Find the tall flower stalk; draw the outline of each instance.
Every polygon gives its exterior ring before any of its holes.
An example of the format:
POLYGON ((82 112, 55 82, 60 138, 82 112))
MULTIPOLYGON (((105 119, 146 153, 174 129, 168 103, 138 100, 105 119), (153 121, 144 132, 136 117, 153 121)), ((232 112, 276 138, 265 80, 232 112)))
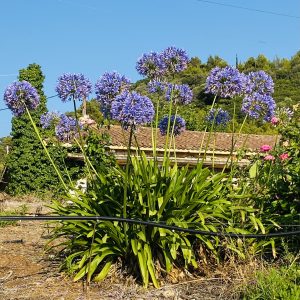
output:
POLYGON ((52 165, 60 180, 66 192, 68 191, 68 189, 59 170, 56 165, 51 156, 42 138, 36 125, 31 116, 30 112, 27 107, 25 104, 25 106, 26 112, 34 129, 37 136, 43 147, 48 158, 52 165))
POLYGON ((87 158, 86 152, 84 148, 84 143, 81 132, 80 124, 77 112, 76 100, 85 100, 92 91, 92 85, 90 81, 82 74, 75 74, 65 73, 58 78, 58 83, 56 87, 56 91, 63 102, 69 101, 73 102, 74 111, 75 115, 77 132, 79 137, 79 140, 86 164, 89 174, 92 179, 93 175, 90 169, 90 165, 87 158))
MULTIPOLYGON (((243 92, 245 84, 245 76, 242 74, 235 68, 228 66, 223 68, 217 67, 212 69, 206 81, 206 88, 205 86, 206 93, 214 95, 214 99, 211 107, 209 112, 214 112, 214 108, 217 97, 226 98, 230 98, 232 99, 239 95, 243 92)), ((212 132, 216 119, 216 114, 214 114, 211 124, 211 128, 205 148, 205 151, 202 159, 202 163, 204 162, 209 144, 212 132)), ((203 137, 200 145, 198 161, 202 150, 203 143, 208 126, 206 124, 203 137)))

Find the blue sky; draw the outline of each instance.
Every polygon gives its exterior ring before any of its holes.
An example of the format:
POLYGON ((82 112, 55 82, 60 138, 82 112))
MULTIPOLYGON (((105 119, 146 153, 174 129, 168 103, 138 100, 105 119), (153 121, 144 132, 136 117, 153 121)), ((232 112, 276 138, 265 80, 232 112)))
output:
MULTIPOLYGON (((217 0, 213 1, 187 0, 66 0, 0 0, 1 7, 0 26, 1 45, 0 56, 0 109, 5 108, 3 97, 5 88, 17 78, 18 70, 34 62, 40 64, 46 78, 44 86, 47 97, 54 95, 57 77, 66 72, 83 73, 94 82, 106 71, 117 71, 134 81, 140 78, 135 69, 135 62, 143 52, 160 51, 169 46, 184 48, 191 57, 198 56, 204 63, 209 55, 219 55, 229 63, 234 65, 236 53, 242 62, 251 56, 263 54, 271 60, 277 56, 289 58, 300 49, 300 0, 217 0), (297 18, 280 16, 210 3, 215 2, 227 5, 239 6, 299 17, 297 18)), ((11 115, 8 110, 0 111, 0 137, 9 135, 11 128, 11 115)), ((58 110, 62 112, 72 109, 71 105, 62 103, 57 97, 48 100, 48 110, 58 110)))

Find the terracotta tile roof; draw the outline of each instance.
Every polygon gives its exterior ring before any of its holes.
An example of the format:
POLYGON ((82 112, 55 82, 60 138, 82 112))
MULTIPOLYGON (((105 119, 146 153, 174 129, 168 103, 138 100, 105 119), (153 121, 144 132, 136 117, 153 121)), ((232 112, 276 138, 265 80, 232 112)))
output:
MULTIPOLYGON (((188 150, 199 151, 200 145, 204 136, 203 149, 204 149, 208 139, 209 133, 194 131, 186 131, 175 138, 176 150, 188 150)), ((238 134, 235 134, 235 138, 237 138, 237 142, 234 149, 237 150, 243 146, 249 151, 257 152, 262 145, 267 144, 271 146, 274 146, 276 142, 276 136, 264 135, 243 134, 238 137, 238 134)), ((219 132, 212 134, 209 143, 208 149, 218 151, 230 151, 232 143, 232 134, 219 132)), ((112 146, 128 147, 127 146, 129 134, 126 130, 125 132, 120 126, 112 125, 108 131, 112 139, 112 146)), ((142 148, 152 148, 151 128, 147 127, 139 127, 136 134, 139 145, 142 148)), ((158 132, 157 148, 164 148, 166 136, 162 136, 158 132)), ((135 142, 133 142, 133 146, 135 146, 135 142)))

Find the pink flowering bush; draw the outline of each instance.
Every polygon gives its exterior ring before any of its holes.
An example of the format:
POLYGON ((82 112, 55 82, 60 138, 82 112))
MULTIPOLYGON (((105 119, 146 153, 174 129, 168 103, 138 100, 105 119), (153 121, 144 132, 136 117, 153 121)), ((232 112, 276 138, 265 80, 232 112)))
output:
MULTIPOLYGON (((300 225, 300 119, 295 116, 289 123, 280 122, 278 129, 281 136, 279 143, 273 149, 268 145, 263 145, 260 150, 268 153, 264 157, 257 159, 250 169, 250 175, 256 199, 256 205, 261 208, 261 216, 280 225, 300 225)), ((295 237, 296 243, 300 243, 299 237, 295 237)), ((295 240, 293 240, 293 249, 295 249, 295 240)))

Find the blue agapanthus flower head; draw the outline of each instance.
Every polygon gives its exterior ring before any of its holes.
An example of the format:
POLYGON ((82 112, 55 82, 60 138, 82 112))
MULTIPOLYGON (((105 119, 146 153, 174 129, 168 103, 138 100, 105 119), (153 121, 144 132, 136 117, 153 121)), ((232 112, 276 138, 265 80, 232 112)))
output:
POLYGON ((151 80, 148 84, 148 91, 151 93, 158 93, 160 94, 165 93, 165 92, 167 88, 168 84, 164 82, 155 80, 151 80))
POLYGON ((120 95, 118 95, 112 103, 111 112, 112 118, 119 121, 124 129, 129 129, 127 128, 132 127, 135 129, 137 125, 147 124, 153 121, 154 113, 154 108, 153 104, 149 98, 145 96, 143 96, 136 92, 123 91, 120 95))
POLYGON ((245 84, 245 76, 242 74, 235 68, 229 66, 223 67, 225 68, 216 67, 212 69, 206 81, 206 93, 210 93, 219 96, 223 98, 232 98, 239 95, 243 93, 245 84))
POLYGON ((95 89, 96 97, 100 104, 101 110, 105 117, 110 117, 111 104, 115 97, 123 91, 129 89, 131 83, 130 80, 116 72, 106 72, 99 78, 95 85, 95 89))
MULTIPOLYGON (((60 141, 66 142, 70 141, 75 137, 76 137, 78 133, 77 130, 76 119, 71 117, 64 114, 62 114, 58 117, 60 117, 59 123, 56 125, 55 129, 55 133, 57 137, 60 141)), ((79 123, 79 128, 83 128, 82 127, 79 123)))
MULTIPOLYGON (((177 115, 176 114, 176 119, 174 114, 170 116, 170 120, 169 135, 171 135, 172 134, 172 130, 173 130, 173 135, 176 136, 180 134, 184 131, 186 127, 186 123, 184 119, 181 116, 177 115)), ((168 128, 169 116, 164 116, 159 123, 158 127, 159 127, 161 135, 167 135, 168 131, 168 128)))
POLYGON ((147 77, 151 79, 155 79, 160 78, 164 75, 165 75, 167 68, 164 60, 161 54, 162 53, 153 52, 149 52, 151 53, 146 53, 141 56, 138 60, 136 65, 136 69, 140 75, 147 77))
POLYGON ((256 72, 250 72, 247 76, 246 74, 247 83, 247 87, 248 87, 245 93, 247 95, 254 93, 267 94, 271 95, 274 91, 274 83, 272 77, 265 72, 261 70, 256 72))
POLYGON ((162 52, 162 56, 168 71, 171 74, 180 72, 186 69, 189 62, 189 58, 185 50, 172 46, 167 48, 162 52))
POLYGON ((248 95, 243 99, 241 111, 243 112, 251 117, 256 119, 261 118, 266 121, 270 121, 274 114, 276 106, 274 99, 270 96, 271 95, 254 92, 253 94, 249 95, 248 95))
POLYGON ((54 112, 47 112, 41 115, 40 120, 41 125, 43 126, 41 127, 45 129, 51 127, 52 125, 56 125, 58 124, 60 120, 60 115, 62 115, 58 112, 52 111, 54 112))
POLYGON ((189 86, 186 84, 179 85, 175 84, 168 84, 166 91, 166 95, 165 95, 167 100, 170 101, 172 96, 172 102, 173 100, 176 105, 176 103, 183 104, 188 104, 192 101, 193 97, 193 93, 189 86))
POLYGON ((90 81, 82 74, 75 74, 65 73, 58 78, 58 83, 56 87, 56 91, 58 95, 62 100, 64 102, 74 99, 79 100, 86 99, 91 92, 92 90, 92 85, 90 81))
POLYGON ((25 81, 19 81, 13 83, 7 87, 4 93, 4 101, 8 107, 12 112, 16 116, 21 116, 26 110, 26 106, 30 110, 36 109, 40 102, 40 98, 36 90, 29 82, 25 81))
POLYGON ((228 112, 220 108, 216 109, 211 109, 206 117, 206 121, 210 124, 212 124, 224 126, 230 121, 230 117, 228 112))

